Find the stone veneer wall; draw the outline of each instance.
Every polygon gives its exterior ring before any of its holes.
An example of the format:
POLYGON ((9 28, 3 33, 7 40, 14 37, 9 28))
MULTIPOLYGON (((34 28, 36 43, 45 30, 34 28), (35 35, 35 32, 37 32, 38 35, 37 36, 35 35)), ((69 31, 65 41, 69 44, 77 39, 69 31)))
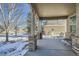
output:
POLYGON ((72 48, 76 54, 77 53, 79 56, 79 4, 76 4, 76 32, 74 36, 72 36, 72 48))
POLYGON ((79 3, 77 4, 76 5, 76 35, 79 36, 79 3))

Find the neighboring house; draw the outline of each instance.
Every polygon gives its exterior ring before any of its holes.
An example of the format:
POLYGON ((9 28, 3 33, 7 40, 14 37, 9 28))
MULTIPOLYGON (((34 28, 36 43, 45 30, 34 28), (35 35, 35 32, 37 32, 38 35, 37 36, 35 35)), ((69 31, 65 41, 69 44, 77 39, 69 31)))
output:
POLYGON ((45 26, 44 27, 44 32, 46 35, 59 36, 60 36, 60 33, 66 34, 65 33, 66 30, 64 29, 66 28, 65 24, 66 24, 65 20, 61 19, 63 20, 48 20, 45 26))
POLYGON ((59 36, 61 32, 64 33, 65 33, 65 26, 61 26, 55 25, 57 26, 53 25, 47 25, 44 27, 44 31, 46 35, 59 36), (53 29, 53 30, 52 31, 52 29, 53 29))

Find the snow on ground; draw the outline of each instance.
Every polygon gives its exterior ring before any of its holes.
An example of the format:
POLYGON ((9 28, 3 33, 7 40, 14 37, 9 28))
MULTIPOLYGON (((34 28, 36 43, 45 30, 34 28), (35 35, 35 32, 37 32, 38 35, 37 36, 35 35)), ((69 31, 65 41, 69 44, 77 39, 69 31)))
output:
MULTIPOLYGON (((9 41, 27 41, 28 39, 28 37, 9 37, 9 41)), ((4 37, 0 37, 0 42, 2 42, 6 41, 6 38, 4 37)))
MULTIPOLYGON (((13 35, 9 35, 9 41, 27 41, 28 39, 28 35, 16 35, 18 36, 13 35)), ((6 40, 6 36, 4 35, 0 35, 0 42, 5 42, 6 40)))
POLYGON ((0 56, 22 56, 28 52, 28 47, 29 43, 27 42, 21 41, 17 41, 19 42, 10 43, 12 42, 4 42, 6 43, 2 42, 0 44, 0 56))
POLYGON ((16 35, 18 36, 13 35, 9 35, 9 41, 12 41, 10 42, 5 42, 6 40, 6 36, 4 35, 0 35, 0 56, 17 56, 21 55, 21 56, 27 53, 28 49, 28 45, 29 43, 25 41, 28 41, 28 35, 16 35))
POLYGON ((63 45, 69 45, 70 47, 71 44, 65 40, 62 39, 61 42, 65 44, 63 45))
POLYGON ((64 39, 64 36, 55 36, 47 35, 43 35, 43 38, 47 38, 58 39, 64 39))

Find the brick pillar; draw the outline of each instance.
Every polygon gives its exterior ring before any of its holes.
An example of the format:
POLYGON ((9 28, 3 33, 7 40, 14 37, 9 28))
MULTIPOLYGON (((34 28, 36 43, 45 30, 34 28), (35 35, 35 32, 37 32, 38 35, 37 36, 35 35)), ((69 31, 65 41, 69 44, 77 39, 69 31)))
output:
POLYGON ((38 39, 42 39, 41 30, 41 21, 39 19, 38 28, 38 39))
POLYGON ((41 26, 40 21, 38 18, 38 39, 40 39, 40 30, 41 26))
POLYGON ((70 26, 69 22, 70 18, 68 16, 68 19, 66 21, 66 30, 65 37, 68 38, 69 38, 70 30, 70 26))

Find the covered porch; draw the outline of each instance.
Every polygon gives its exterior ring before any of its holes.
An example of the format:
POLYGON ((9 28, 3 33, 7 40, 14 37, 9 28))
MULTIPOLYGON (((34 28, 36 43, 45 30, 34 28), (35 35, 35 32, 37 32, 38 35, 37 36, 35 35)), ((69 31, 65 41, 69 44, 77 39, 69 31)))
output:
MULTIPOLYGON (((68 55, 68 54, 70 55, 76 55, 71 51, 75 51, 77 53, 79 52, 78 50, 79 48, 76 46, 79 46, 78 43, 79 45, 78 39, 79 33, 78 35, 79 31, 79 25, 78 27, 79 23, 79 18, 78 20, 79 16, 78 18, 79 10, 79 4, 71 3, 61 3, 63 4, 59 3, 57 3, 53 4, 55 3, 48 4, 44 3, 46 4, 40 3, 42 4, 38 3, 40 4, 31 4, 31 10, 32 14, 31 23, 31 35, 29 37, 29 44, 30 42, 29 49, 31 51, 36 51, 31 53, 31 54, 34 53, 32 54, 38 55, 42 55, 41 53, 45 50, 44 54, 46 51, 53 49, 51 48, 56 49, 55 46, 58 46, 56 51, 62 50, 62 51, 67 48, 68 50, 65 51, 61 53, 62 52, 57 52, 57 55, 68 55), (67 39, 71 41, 71 46, 69 48, 67 47, 64 48, 64 46, 62 45, 65 45, 61 43, 61 39, 60 41, 58 37, 57 40, 53 39, 53 37, 49 38, 43 38, 44 32, 43 33, 44 27, 42 27, 42 20, 61 20, 59 19, 65 20, 64 27, 64 38, 67 39), (63 49, 58 49, 61 48, 61 47, 65 49, 61 50, 63 49), (66 53, 67 53, 67 54, 63 54, 66 53)), ((53 50, 51 51, 52 53, 47 53, 43 55, 53 55, 55 54, 51 54, 54 52, 52 51, 56 52, 53 50)), ((61 29, 60 27, 59 29, 61 29)))

